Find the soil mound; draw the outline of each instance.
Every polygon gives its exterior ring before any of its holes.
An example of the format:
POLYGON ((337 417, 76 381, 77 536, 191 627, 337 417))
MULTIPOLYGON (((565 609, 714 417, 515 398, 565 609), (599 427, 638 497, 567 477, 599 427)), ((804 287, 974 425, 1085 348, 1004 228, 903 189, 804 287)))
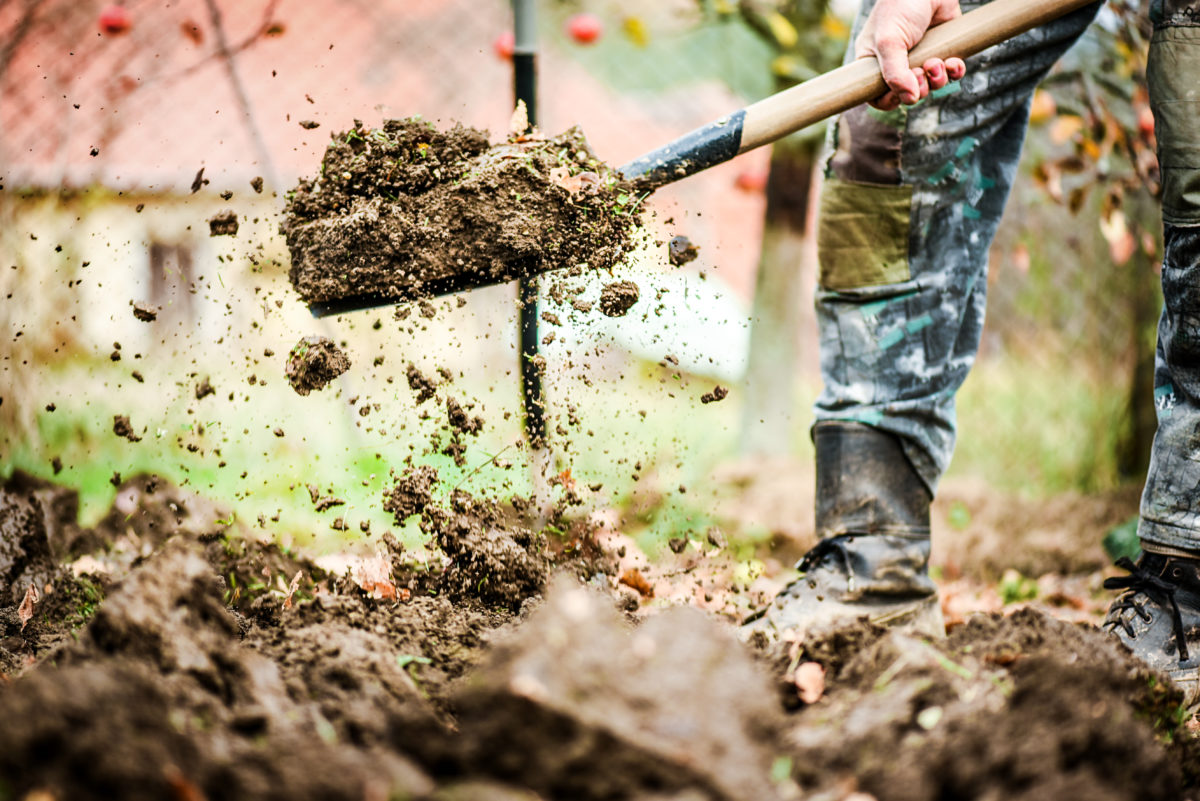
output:
POLYGON ((635 624, 620 613, 600 554, 556 558, 513 508, 454 491, 444 500, 428 486, 413 486, 403 503, 442 550, 439 558, 415 564, 390 537, 371 574, 331 576, 295 553, 244 537, 212 507, 155 477, 136 477, 121 487, 113 514, 94 530, 78 527, 72 491, 17 475, 0 492, 6 581, 39 587, 42 600, 25 616, 12 585, 0 601, 0 782, 9 797, 247 799, 343 798, 482 799, 844 799, 858 791, 881 801, 1188 798, 1200 752, 1172 687, 1096 629, 1063 623, 1034 611, 973 619, 937 643, 864 625, 756 658, 726 626, 690 608, 664 609, 635 624), (802 703, 796 677, 820 675, 825 686, 805 685, 802 703), (564 564, 575 574, 546 583, 546 576, 564 564))
POLYGON ((319 179, 303 180, 289 195, 282 227, 291 255, 290 281, 306 302, 331 301, 366 295, 399 300, 498 282, 557 268, 610 268, 624 256, 637 223, 638 199, 629 185, 594 155, 578 128, 550 138, 528 135, 490 147, 485 132, 460 126, 442 132, 425 120, 386 120, 381 128, 370 129, 356 120, 353 129, 334 135, 324 157, 319 179))
POLYGON ((782 716, 770 691, 768 677, 734 639, 732 631, 692 609, 672 609, 633 630, 606 597, 564 578, 555 582, 545 601, 517 633, 493 649, 487 664, 470 678, 457 698, 465 759, 478 770, 555 798, 592 799, 632 798, 652 787, 669 798, 688 790, 696 799, 770 799, 779 797, 770 776, 782 716), (505 721, 523 721, 516 731, 505 721))
MULTIPOLYGON (((1177 756, 1164 744, 1175 739, 1194 753, 1197 744, 1179 727, 1183 716, 1178 693, 1108 636, 1094 628, 1064 623, 1027 608, 1008 617, 980 615, 955 630, 946 642, 932 643, 904 634, 865 627, 796 649, 788 668, 809 657, 825 664, 830 676, 827 697, 799 714, 789 736, 796 753, 796 777, 806 789, 851 786, 881 799, 933 801, 937 799, 1180 798, 1184 781, 1177 756)), ((786 693, 798 706, 794 685, 786 693)))

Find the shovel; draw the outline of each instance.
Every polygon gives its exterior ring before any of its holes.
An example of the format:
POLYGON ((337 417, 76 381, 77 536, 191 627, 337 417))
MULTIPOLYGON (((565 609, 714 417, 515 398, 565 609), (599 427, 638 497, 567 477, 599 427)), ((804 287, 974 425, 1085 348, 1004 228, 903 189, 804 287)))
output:
MULTIPOLYGON (((648 188, 658 188, 728 160, 884 94, 886 87, 875 58, 862 58, 715 120, 619 168, 625 179, 636 179, 648 188)), ((910 51, 909 62, 915 68, 930 58, 970 57, 989 47, 1090 4, 1096 0, 995 0, 988 4, 929 30, 917 47, 910 51)), ((319 317, 398 303, 411 298, 391 296, 358 295, 309 305, 314 317, 319 317)), ((497 282, 492 276, 468 272, 428 282, 421 286, 421 296, 442 295, 462 291, 497 282)))

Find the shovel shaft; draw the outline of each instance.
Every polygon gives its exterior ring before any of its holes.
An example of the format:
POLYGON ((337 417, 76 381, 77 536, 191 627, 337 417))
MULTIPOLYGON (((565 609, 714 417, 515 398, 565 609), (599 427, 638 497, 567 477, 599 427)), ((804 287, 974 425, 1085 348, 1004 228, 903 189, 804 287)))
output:
MULTIPOLYGON (((859 59, 837 69, 773 95, 697 129, 623 166, 620 171, 628 179, 638 178, 655 187, 670 183, 725 161, 884 94, 886 88, 875 57, 859 59)), ((956 19, 930 29, 921 42, 909 53, 910 66, 919 66, 930 58, 969 57, 987 48, 1094 2, 1094 0, 995 0, 956 19)))

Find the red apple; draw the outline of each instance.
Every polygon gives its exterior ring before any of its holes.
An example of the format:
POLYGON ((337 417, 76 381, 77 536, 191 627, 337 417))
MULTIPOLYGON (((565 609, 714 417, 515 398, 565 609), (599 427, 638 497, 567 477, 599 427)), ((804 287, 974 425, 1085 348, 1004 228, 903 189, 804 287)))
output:
POLYGON ((769 173, 766 169, 747 169, 739 173, 735 180, 735 184, 736 188, 742 191, 751 193, 764 191, 766 187, 769 173))
POLYGON ((99 18, 99 26, 101 31, 108 34, 121 34, 130 29, 132 21, 130 14, 124 6, 116 4, 108 4, 102 8, 99 18))
POLYGON ((569 18, 566 24, 566 31, 578 44, 589 44, 594 42, 603 34, 603 24, 597 16, 587 13, 580 13, 569 18))
POLYGON ((1143 106, 1139 111, 1137 117, 1137 125, 1140 133, 1144 136, 1149 137, 1153 135, 1155 131, 1155 121, 1153 113, 1149 106, 1143 106))
POLYGON ((503 60, 511 60, 515 49, 515 37, 513 31, 504 31, 497 36, 493 41, 492 46, 497 57, 503 60))

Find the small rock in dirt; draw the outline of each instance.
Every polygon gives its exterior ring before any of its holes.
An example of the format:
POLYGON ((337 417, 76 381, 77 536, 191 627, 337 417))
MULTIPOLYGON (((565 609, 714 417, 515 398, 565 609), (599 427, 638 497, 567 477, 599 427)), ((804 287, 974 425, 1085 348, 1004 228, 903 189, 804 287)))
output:
POLYGON ((426 465, 406 468, 390 490, 386 491, 383 508, 392 513, 397 525, 402 525, 406 519, 415 514, 421 514, 432 499, 432 490, 437 485, 438 475, 436 468, 426 465))
POLYGON ((683 537, 673 537, 668 540, 668 546, 671 551, 676 554, 680 554, 687 548, 688 542, 687 538, 683 537))
POLYGON ((625 315, 632 306, 638 301, 640 292, 637 284, 631 281, 619 281, 608 284, 602 289, 599 303, 601 311, 606 315, 612 317, 619 317, 625 315))
POLYGON ((711 392, 704 393, 700 398, 701 404, 706 404, 723 400, 728 395, 729 389, 723 386, 717 384, 711 392))
POLYGON ((302 339, 294 346, 289 354, 286 369, 286 376, 294 390, 301 395, 307 395, 314 390, 319 390, 350 368, 350 360, 329 337, 310 336, 302 339))
POLYGON ((672 238, 668 245, 668 254, 670 263, 674 266, 681 266, 694 260, 698 257, 699 249, 687 236, 680 235, 672 238))
POLYGON ((231 210, 224 210, 219 212, 209 219, 210 236, 215 237, 215 236, 226 235, 232 236, 237 234, 238 228, 238 221, 236 213, 231 210))
POLYGON ((153 306, 140 301, 132 303, 133 309, 133 313, 136 319, 145 322, 153 322, 157 317, 157 311, 153 306))
POLYGON ((426 376, 411 362, 406 366, 406 376, 409 387, 416 393, 415 402, 419 405, 435 396, 437 384, 426 376))
POLYGON ((137 442, 141 441, 141 437, 137 435, 127 415, 114 415, 113 429, 113 433, 132 442, 137 442))

